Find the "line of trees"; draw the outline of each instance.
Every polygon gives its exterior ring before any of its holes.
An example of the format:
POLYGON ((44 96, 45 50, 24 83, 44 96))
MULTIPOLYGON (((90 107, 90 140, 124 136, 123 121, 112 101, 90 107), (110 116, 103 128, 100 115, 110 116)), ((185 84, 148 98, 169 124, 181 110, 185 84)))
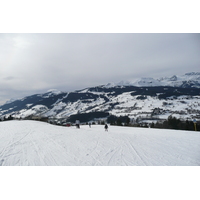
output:
MULTIPOLYGON (((148 124, 143 123, 131 124, 130 121, 131 121, 129 117, 127 116, 120 116, 118 117, 114 115, 109 115, 106 120, 110 125, 125 126, 144 127, 158 128, 165 129, 185 130, 195 130, 193 121, 185 120, 187 121, 182 121, 179 119, 175 117, 169 116, 167 120, 166 120, 162 123, 160 122, 148 124)), ((83 121, 89 121, 95 117, 93 116, 98 117, 96 116, 107 117, 105 116, 109 113, 94 112, 96 113, 88 113, 76 115, 71 116, 74 120, 78 117, 83 121)), ((4 116, 0 121, 7 121, 12 120, 15 118, 11 115, 8 116, 4 116)), ((198 123, 196 123, 196 130, 199 131, 200 131, 200 124, 198 123)), ((105 124, 105 121, 98 121, 98 124, 105 124)))
MULTIPOLYGON (((169 116, 167 120, 166 120, 162 123, 160 122, 148 124, 146 122, 146 124, 144 123, 130 124, 130 118, 127 116, 122 116, 118 117, 113 115, 110 115, 107 119, 107 123, 111 123, 109 124, 114 125, 122 126, 122 125, 126 126, 143 127, 159 128, 166 129, 184 130, 194 130, 194 125, 193 121, 185 120, 187 121, 182 121, 179 119, 175 117, 171 116, 169 116)), ((200 130, 200 124, 196 123, 196 127, 197 131, 200 130)))
POLYGON ((130 118, 127 116, 122 116, 118 117, 114 115, 110 115, 107 119, 107 123, 112 124, 110 125, 115 125, 122 126, 123 125, 128 126, 130 123, 130 118))
MULTIPOLYGON (((169 116, 167 120, 162 123, 152 123, 150 126, 153 128, 160 128, 167 129, 184 130, 194 130, 194 125, 193 121, 185 120, 187 121, 181 121, 181 120, 176 118, 176 117, 169 116)), ((197 130, 200 130, 200 126, 197 122, 196 126, 197 130)))
POLYGON ((8 117, 4 116, 1 120, 0 118, 0 121, 6 121, 13 120, 15 118, 11 116, 13 115, 9 115, 8 117))

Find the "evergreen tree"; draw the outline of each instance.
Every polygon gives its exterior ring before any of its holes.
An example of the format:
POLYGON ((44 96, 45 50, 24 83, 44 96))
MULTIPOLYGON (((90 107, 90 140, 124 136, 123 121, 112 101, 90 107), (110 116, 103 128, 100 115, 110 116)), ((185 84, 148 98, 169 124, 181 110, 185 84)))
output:
POLYGON ((118 126, 122 126, 122 122, 120 118, 121 117, 117 118, 117 124, 118 126))
POLYGON ((168 122, 169 128, 176 129, 178 129, 180 122, 180 120, 175 117, 169 116, 168 118, 168 122))

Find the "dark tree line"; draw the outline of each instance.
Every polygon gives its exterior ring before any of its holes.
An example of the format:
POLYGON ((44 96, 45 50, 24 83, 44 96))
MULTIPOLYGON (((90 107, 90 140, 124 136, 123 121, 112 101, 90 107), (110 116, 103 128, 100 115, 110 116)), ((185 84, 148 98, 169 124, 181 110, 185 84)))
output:
MULTIPOLYGON (((187 121, 181 121, 181 120, 176 118, 176 117, 169 116, 167 120, 162 123, 152 123, 151 126, 153 128, 160 128, 167 129, 184 130, 194 130, 194 125, 193 121, 185 120, 187 121)), ((196 125, 197 130, 200 130, 200 126, 197 122, 196 125)))
POLYGON ((78 119, 81 123, 86 122, 87 122, 94 119, 95 118, 105 118, 109 116, 109 113, 105 112, 92 112, 88 113, 83 113, 72 115, 68 118, 68 122, 74 122, 78 119))
POLYGON ((122 116, 118 117, 113 115, 110 115, 107 119, 107 123, 112 124, 110 125, 115 125, 122 126, 123 125, 128 126, 130 123, 130 118, 127 116, 122 116))
POLYGON ((1 120, 0 118, 0 121, 6 121, 13 120, 15 118, 11 116, 13 115, 9 115, 8 117, 4 116, 1 120))
MULTIPOLYGON (((193 121, 185 120, 187 121, 182 121, 179 119, 175 117, 169 116, 167 120, 166 120, 162 123, 159 122, 155 123, 148 124, 143 123, 143 124, 138 123, 134 125, 131 125, 130 122, 130 118, 127 116, 121 116, 109 115, 109 113, 103 112, 94 112, 92 113, 88 113, 73 115, 70 116, 70 119, 72 122, 78 119, 82 122, 87 122, 94 119, 95 118, 107 117, 107 123, 109 123, 111 125, 115 125, 120 126, 124 125, 125 126, 146 127, 166 129, 185 130, 192 130, 194 131, 195 129, 193 121)), ((12 120, 15 118, 11 115, 7 116, 4 116, 0 121, 7 121, 12 120)), ((198 123, 196 123, 196 130, 199 131, 200 131, 200 124, 198 123)), ((99 121, 99 124, 104 124, 104 121, 99 121)))
MULTIPOLYGON (((179 119, 175 117, 169 116, 167 120, 166 120, 162 123, 159 122, 150 124, 145 123, 141 124, 139 123, 132 125, 130 123, 130 118, 127 116, 122 116, 118 117, 114 115, 110 115, 107 119, 107 123, 109 123, 112 125, 116 125, 120 126, 124 125, 127 126, 144 127, 158 128, 167 129, 184 130, 195 130, 193 121, 185 120, 187 121, 182 121, 179 119)), ((196 127, 197 131, 200 131, 200 124, 196 123, 196 127)))

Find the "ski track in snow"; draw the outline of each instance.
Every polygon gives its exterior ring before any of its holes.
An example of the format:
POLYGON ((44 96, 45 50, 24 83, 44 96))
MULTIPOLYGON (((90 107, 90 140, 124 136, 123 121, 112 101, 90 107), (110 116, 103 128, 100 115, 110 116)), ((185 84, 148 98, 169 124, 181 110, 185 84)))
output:
POLYGON ((200 132, 167 130, 161 129, 154 129, 136 128, 109 126, 109 132, 104 132, 104 126, 96 125, 91 128, 88 126, 83 126, 79 129, 72 127, 60 127, 41 122, 31 121, 12 121, 8 122, 0 122, 0 166, 164 166, 183 166, 187 165, 198 166, 200 165, 200 132))

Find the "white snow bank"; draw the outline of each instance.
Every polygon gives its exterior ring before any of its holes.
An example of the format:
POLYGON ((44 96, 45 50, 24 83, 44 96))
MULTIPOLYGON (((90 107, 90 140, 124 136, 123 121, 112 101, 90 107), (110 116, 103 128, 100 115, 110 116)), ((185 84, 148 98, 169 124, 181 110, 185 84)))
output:
POLYGON ((109 126, 109 132, 104 132, 104 126, 96 125, 89 128, 89 126, 83 126, 79 129, 72 127, 60 127, 41 122, 33 121, 9 121, 9 122, 0 122, 0 165, 7 166, 14 166, 18 165, 23 166, 78 166, 91 166, 95 165, 106 166, 126 166, 124 165, 134 166, 200 166, 200 132, 167 130, 161 129, 154 129, 136 128, 113 126, 109 126))

